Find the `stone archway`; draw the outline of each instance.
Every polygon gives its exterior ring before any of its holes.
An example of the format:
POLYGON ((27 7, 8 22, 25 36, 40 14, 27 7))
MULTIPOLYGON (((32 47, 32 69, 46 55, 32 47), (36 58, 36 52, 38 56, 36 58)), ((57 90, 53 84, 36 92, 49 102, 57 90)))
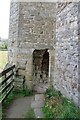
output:
POLYGON ((48 83, 49 75, 49 54, 47 49, 43 49, 45 50, 34 50, 33 55, 33 84, 34 86, 38 86, 42 84, 47 84, 48 83))

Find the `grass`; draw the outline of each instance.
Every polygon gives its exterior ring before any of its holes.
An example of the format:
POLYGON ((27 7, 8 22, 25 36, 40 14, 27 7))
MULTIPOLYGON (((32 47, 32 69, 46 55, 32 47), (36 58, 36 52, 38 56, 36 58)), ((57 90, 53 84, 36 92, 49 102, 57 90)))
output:
POLYGON ((32 96, 33 94, 33 93, 29 88, 28 90, 27 86, 25 90, 16 90, 14 91, 15 97, 19 97, 32 96))
POLYGON ((2 118, 4 119, 6 116, 6 111, 9 106, 13 101, 15 96, 14 92, 12 91, 7 98, 2 105, 2 118))
POLYGON ((2 119, 2 109, 0 107, 0 120, 2 119))
POLYGON ((61 93, 58 91, 59 92, 56 91, 52 88, 51 88, 47 90, 45 94, 46 99, 44 107, 42 108, 45 118, 61 118, 68 119, 69 118, 76 119, 80 120, 80 110, 76 105, 75 107, 74 103, 65 97, 63 97, 61 93))
POLYGON ((31 107, 27 113, 26 112, 25 118, 35 118, 35 115, 33 107, 32 109, 31 107))
POLYGON ((0 51, 0 72, 3 70, 8 61, 8 51, 0 51))

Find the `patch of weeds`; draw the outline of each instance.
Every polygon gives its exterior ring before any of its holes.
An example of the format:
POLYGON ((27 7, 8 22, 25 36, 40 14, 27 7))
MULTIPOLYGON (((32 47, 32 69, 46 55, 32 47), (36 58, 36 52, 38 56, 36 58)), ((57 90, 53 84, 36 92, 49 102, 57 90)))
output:
POLYGON ((0 107, 0 120, 2 119, 2 109, 0 107))
POLYGON ((2 105, 2 118, 5 118, 6 114, 6 110, 13 101, 14 99, 14 95, 13 91, 12 91, 7 98, 2 105))
POLYGON ((42 109, 43 113, 44 113, 44 117, 47 118, 53 118, 52 107, 51 105, 50 109, 47 101, 42 109))
POLYGON ((22 97, 29 96, 33 95, 33 92, 29 89, 27 88, 23 90, 16 90, 14 91, 15 97, 22 97))
POLYGON ((46 99, 48 99, 55 96, 61 96, 62 95, 60 91, 57 92, 56 90, 51 87, 52 88, 47 89, 45 95, 46 99))
POLYGON ((31 90, 27 88, 24 90, 23 91, 24 96, 29 96, 33 95, 33 94, 32 90, 31 90))
POLYGON ((65 97, 62 96, 61 93, 51 88, 50 88, 46 91, 45 96, 47 99, 46 99, 44 107, 42 109, 45 116, 45 118, 65 118, 65 119, 69 118, 76 119, 80 120, 80 110, 76 105, 75 107, 74 103, 65 97))
POLYGON ((23 97, 23 91, 21 90, 16 90, 18 89, 14 90, 15 99, 17 97, 23 97))
POLYGON ((35 118, 35 116, 34 109, 32 108, 30 108, 27 113, 26 112, 25 118, 35 118))

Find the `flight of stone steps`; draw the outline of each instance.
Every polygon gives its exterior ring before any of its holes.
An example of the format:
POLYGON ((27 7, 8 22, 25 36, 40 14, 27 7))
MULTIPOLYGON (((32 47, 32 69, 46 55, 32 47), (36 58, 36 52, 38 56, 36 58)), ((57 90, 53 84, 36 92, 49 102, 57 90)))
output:
POLYGON ((19 75, 15 75, 14 83, 15 89, 22 90, 25 88, 25 76, 19 75))

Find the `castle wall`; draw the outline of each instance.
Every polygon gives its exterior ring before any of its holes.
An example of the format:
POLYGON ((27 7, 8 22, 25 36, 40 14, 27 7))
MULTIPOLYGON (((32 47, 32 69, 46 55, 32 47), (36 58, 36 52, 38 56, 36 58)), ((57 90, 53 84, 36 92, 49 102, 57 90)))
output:
POLYGON ((17 51, 18 43, 18 28, 19 14, 19 3, 11 3, 10 8, 10 14, 9 27, 9 36, 8 49, 8 57, 9 63, 17 65, 16 64, 17 51))
MULTIPOLYGON (((53 50, 54 52, 53 46, 54 48, 55 34, 55 6, 56 8, 55 3, 35 2, 34 3, 24 2, 20 2, 22 3, 18 3, 18 16, 16 16, 15 15, 15 13, 11 14, 10 19, 14 16, 17 18, 16 19, 18 18, 18 22, 15 18, 12 19, 14 20, 10 22, 10 30, 12 33, 13 37, 15 40, 14 44, 11 46, 10 44, 10 47, 13 51, 13 47, 15 47, 15 53, 11 56, 11 52, 9 49, 10 54, 8 54, 12 57, 9 58, 10 62, 12 58, 14 64, 16 60, 16 66, 18 69, 18 75, 24 75, 26 79, 27 84, 31 84, 32 79, 33 65, 33 54, 34 50, 43 50, 48 49, 49 51, 49 55, 53 50), (16 23, 18 31, 17 36, 17 37, 13 34, 15 34, 14 31, 15 27, 14 23, 16 23), (15 60, 13 56, 17 56, 15 58, 15 60), (16 47, 16 43, 17 41, 17 45, 16 47), (13 29, 12 27, 13 25, 13 29)), ((51 66, 52 67, 48 68, 52 70, 53 65, 53 54, 52 56, 50 55, 52 63, 50 62, 51 66)), ((15 7, 13 9, 11 6, 11 11, 15 11, 16 13, 15 7)), ((10 43, 11 45, 12 41, 11 43, 12 35, 10 38, 10 43)))
POLYGON ((78 103, 80 107, 80 2, 78 2, 78 96, 79 100, 78 103))
POLYGON ((55 74, 54 83, 53 83, 56 89, 60 90, 61 92, 69 98, 73 100, 78 106, 79 102, 79 94, 80 90, 78 91, 78 60, 78 3, 59 3, 57 4, 57 8, 56 25, 56 41, 55 58, 55 74))
POLYGON ((10 22, 9 47, 9 61, 11 64, 15 64, 17 69, 18 69, 18 75, 24 75, 26 79, 26 84, 31 86, 33 77, 32 75, 33 73, 33 54, 34 50, 43 50, 48 49, 49 55, 49 78, 52 82, 54 87, 62 92, 62 94, 73 100, 76 104, 80 106, 80 101, 79 103, 80 95, 80 88, 79 75, 80 77, 79 70, 79 52, 78 54, 79 49, 79 45, 80 39, 79 41, 80 36, 80 32, 79 27, 80 27, 79 18, 80 18, 79 11, 79 3, 74 2, 74 3, 46 3, 42 2, 26 3, 22 2, 20 3, 12 3, 11 6, 10 22))

